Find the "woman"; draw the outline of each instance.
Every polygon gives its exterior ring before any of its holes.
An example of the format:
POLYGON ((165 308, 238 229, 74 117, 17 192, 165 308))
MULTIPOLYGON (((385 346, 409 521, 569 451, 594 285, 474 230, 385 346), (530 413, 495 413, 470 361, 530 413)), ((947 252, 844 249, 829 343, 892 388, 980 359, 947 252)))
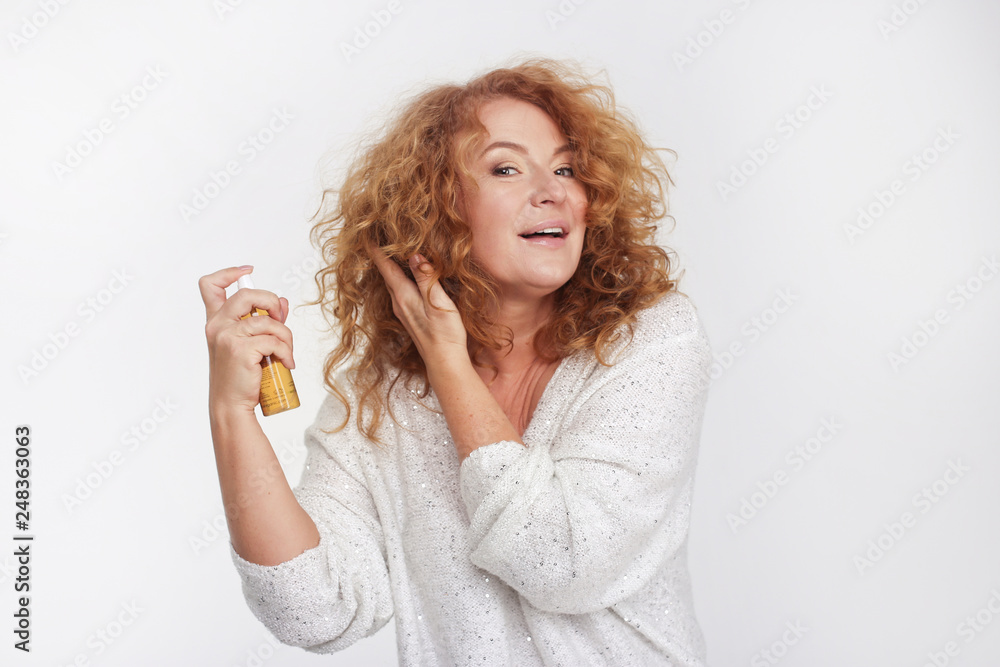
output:
POLYGON ((212 430, 236 566, 251 610, 282 641, 321 652, 334 652, 376 631, 395 614, 401 664, 574 665, 703 665, 704 646, 692 606, 685 545, 697 446, 708 383, 709 346, 695 310, 670 277, 668 255, 654 243, 655 221, 664 214, 662 185, 670 180, 662 162, 613 103, 612 93, 556 62, 532 61, 485 74, 467 85, 438 87, 413 100, 349 174, 335 207, 314 229, 329 264, 317 277, 323 307, 342 334, 324 369, 331 391, 307 435, 308 457, 301 483, 293 494, 255 417, 261 358, 268 353, 294 367, 286 301, 266 291, 242 289, 226 301, 224 290, 250 267, 226 269, 202 278, 211 366, 210 403, 212 430), (270 318, 239 319, 254 306, 268 310, 270 318))

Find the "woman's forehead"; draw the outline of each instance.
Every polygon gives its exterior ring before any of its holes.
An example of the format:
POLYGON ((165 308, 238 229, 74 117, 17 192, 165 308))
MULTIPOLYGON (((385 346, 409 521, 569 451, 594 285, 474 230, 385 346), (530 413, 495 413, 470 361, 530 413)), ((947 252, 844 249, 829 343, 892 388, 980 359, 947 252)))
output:
POLYGON ((485 102, 479 107, 478 117, 483 129, 474 139, 474 158, 482 157, 483 153, 498 148, 505 148, 523 153, 526 149, 542 148, 556 152, 564 152, 570 150, 569 143, 559 126, 544 110, 533 104, 522 100, 506 97, 485 102))

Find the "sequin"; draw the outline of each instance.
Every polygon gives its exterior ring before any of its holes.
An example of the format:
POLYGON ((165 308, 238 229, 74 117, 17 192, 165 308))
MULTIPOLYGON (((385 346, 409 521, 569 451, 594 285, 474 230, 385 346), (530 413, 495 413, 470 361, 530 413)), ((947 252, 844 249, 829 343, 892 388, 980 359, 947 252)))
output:
POLYGON ((599 365, 592 354, 580 353, 564 360, 555 372, 521 444, 503 441, 479 448, 459 466, 452 439, 433 393, 415 403, 415 391, 398 384, 391 398, 401 424, 387 420, 380 434, 386 444, 375 448, 351 427, 327 433, 343 419, 337 402, 328 399, 306 436, 308 472, 294 494, 320 530, 321 544, 277 566, 253 565, 231 552, 250 609, 281 641, 327 652, 343 648, 380 628, 395 614, 401 664, 507 664, 527 667, 548 664, 676 665, 669 652, 674 645, 692 658, 686 664, 704 666, 704 642, 694 614, 685 548, 698 435, 706 398, 711 349, 694 309, 685 297, 673 293, 639 315, 631 346, 624 335, 606 351, 614 366, 599 365), (609 608, 591 611, 594 599, 615 600, 609 608))

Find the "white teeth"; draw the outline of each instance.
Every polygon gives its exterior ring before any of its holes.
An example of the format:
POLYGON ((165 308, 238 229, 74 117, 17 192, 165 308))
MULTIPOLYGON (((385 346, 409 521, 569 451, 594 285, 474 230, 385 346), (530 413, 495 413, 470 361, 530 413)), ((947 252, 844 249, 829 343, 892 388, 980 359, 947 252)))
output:
POLYGON ((548 228, 544 228, 537 231, 521 233, 520 236, 527 239, 540 236, 549 236, 555 238, 562 238, 566 235, 566 231, 560 227, 550 227, 548 228))

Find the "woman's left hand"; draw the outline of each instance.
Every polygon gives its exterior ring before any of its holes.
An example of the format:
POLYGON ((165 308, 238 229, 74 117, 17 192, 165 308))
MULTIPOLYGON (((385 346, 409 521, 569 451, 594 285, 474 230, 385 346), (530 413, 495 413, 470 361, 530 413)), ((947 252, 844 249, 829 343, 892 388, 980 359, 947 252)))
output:
POLYGON ((427 369, 427 377, 440 403, 461 462, 477 447, 501 441, 521 442, 520 436, 473 366, 467 348, 467 333, 457 308, 436 279, 431 265, 420 255, 411 256, 409 263, 416 282, 409 279, 400 267, 377 248, 371 248, 370 252, 390 291, 394 312, 414 341, 427 369))
POLYGON ((408 278, 400 267, 383 253, 380 248, 370 248, 371 255, 390 292, 394 313, 406 329, 428 368, 439 363, 446 363, 457 358, 468 360, 467 333, 457 308, 433 274, 433 267, 420 255, 414 255, 408 261, 416 282, 408 278))

